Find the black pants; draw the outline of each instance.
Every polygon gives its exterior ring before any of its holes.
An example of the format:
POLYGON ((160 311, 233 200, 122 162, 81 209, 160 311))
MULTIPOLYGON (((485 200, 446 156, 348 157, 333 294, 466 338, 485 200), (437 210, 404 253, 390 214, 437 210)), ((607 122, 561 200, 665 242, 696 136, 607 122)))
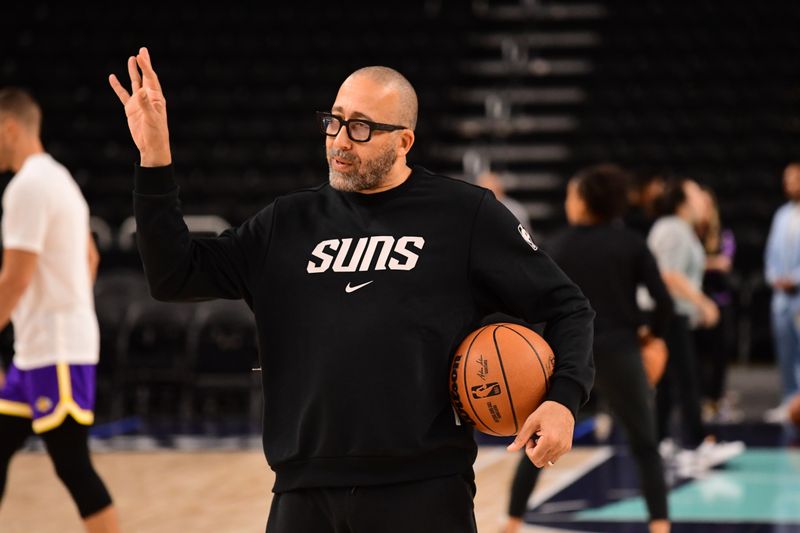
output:
MULTIPOLYGON (((594 389, 601 397, 626 432, 632 455, 636 463, 642 492, 648 508, 650 520, 668 518, 667 491, 661 457, 659 453, 655 420, 653 393, 647 382, 636 337, 631 333, 621 332, 616 334, 598 335, 594 345, 596 372, 594 389)), ((523 454, 513 481, 509 506, 509 516, 521 517, 525 511, 528 498, 534 487, 540 471, 523 454)))
POLYGON ((534 465, 523 451, 514 476, 512 481, 508 511, 509 516, 517 518, 521 518, 527 509, 527 502, 536 485, 541 471, 534 465))
POLYGON ((697 349, 698 366, 700 371, 702 396, 715 402, 719 401, 724 395, 728 367, 731 356, 736 352, 736 319, 734 310, 732 305, 720 305, 720 320, 717 325, 712 328, 694 331, 694 337, 697 349))
POLYGON ((478 533, 473 510, 473 486, 464 476, 457 475, 391 485, 336 488, 324 488, 304 489, 274 494, 267 525, 267 533, 409 533, 478 533))
MULTIPOLYGON (((88 446, 88 427, 77 423, 69 415, 61 425, 40 435, 44 442, 57 474, 70 493, 78 508, 80 516, 84 518, 104 509, 111 504, 111 498, 103 483, 92 466, 88 446)), ((23 446, 26 439, 33 434, 30 419, 4 415, 0 415, 0 501, 2 501, 7 477, 8 466, 13 455, 23 446)))
POLYGON ((693 337, 689 328, 688 319, 684 316, 676 314, 671 321, 669 331, 665 340, 669 351, 669 356, 664 376, 659 384, 657 392, 657 414, 659 439, 662 440, 670 435, 669 426, 671 414, 677 403, 681 413, 682 444, 688 448, 695 448, 702 442, 706 435, 701 416, 700 391, 700 380, 693 337))

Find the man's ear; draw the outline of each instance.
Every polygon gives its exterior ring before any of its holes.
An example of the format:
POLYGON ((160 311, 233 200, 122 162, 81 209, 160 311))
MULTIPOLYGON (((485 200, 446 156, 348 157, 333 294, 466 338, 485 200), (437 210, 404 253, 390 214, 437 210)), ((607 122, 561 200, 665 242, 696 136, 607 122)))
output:
POLYGON ((20 130, 20 126, 19 122, 9 115, 5 117, 0 119, 0 132, 8 139, 15 139, 19 136, 20 130))
POLYGON ((415 136, 413 130, 401 130, 400 135, 401 139, 398 148, 398 155, 405 156, 411 149, 413 145, 415 140, 415 136))

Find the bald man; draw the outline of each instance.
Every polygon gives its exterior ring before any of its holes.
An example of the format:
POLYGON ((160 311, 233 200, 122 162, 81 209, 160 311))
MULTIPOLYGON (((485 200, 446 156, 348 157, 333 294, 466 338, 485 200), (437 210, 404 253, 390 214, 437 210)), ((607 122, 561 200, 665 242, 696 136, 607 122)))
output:
POLYGON ((456 347, 485 315, 496 311, 547 325, 546 336, 556 352, 556 369, 546 401, 527 420, 510 450, 525 448, 537 466, 552 464, 571 447, 575 411, 585 401, 594 376, 591 355, 593 313, 581 292, 532 241, 516 219, 487 190, 407 166, 406 157, 413 145, 417 110, 416 91, 400 73, 382 66, 357 70, 343 82, 330 110, 317 113, 321 132, 325 137, 329 172, 327 184, 280 197, 246 222, 214 239, 191 239, 181 217, 169 143, 165 99, 146 48, 128 60, 131 93, 112 75, 109 81, 125 107, 129 128, 141 155, 136 171, 134 201, 139 247, 153 296, 158 299, 243 298, 255 312, 258 329, 264 396, 264 451, 277 479, 267 529, 270 533, 336 533, 475 532, 473 466, 477 450, 471 429, 462 424, 451 405, 447 388, 449 363, 456 347))
POLYGON ((41 109, 28 92, 15 88, 0 89, 0 172, 12 170, 15 174, 3 193, 2 241, 4 246, 2 268, 0 272, 0 329, 13 320, 16 335, 14 356, 4 383, 0 388, 0 500, 4 492, 9 461, 31 434, 39 434, 44 441, 57 474, 72 496, 88 533, 119 532, 117 516, 109 494, 91 463, 88 446, 88 430, 94 419, 95 368, 99 358, 99 333, 94 307, 92 283, 99 259, 89 231, 89 210, 78 186, 68 171, 45 152, 40 137, 41 109))

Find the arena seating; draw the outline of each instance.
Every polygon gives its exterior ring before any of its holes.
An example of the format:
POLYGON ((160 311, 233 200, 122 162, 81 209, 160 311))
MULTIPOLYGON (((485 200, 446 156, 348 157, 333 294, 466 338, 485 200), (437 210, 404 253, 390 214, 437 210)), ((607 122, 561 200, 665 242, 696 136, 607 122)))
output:
POLYGON ((257 429, 261 418, 261 367, 257 350, 256 326, 253 314, 243 301, 216 300, 202 303, 197 309, 189 325, 187 343, 187 368, 191 376, 190 385, 185 388, 182 400, 182 418, 192 423, 195 413, 201 413, 204 418, 214 419, 220 414, 222 402, 233 394, 246 413, 248 422, 252 429, 257 429))
MULTIPOLYGON (((124 220, 131 215, 132 170, 136 156, 120 105, 105 79, 110 72, 125 78, 125 60, 141 45, 149 46, 168 100, 173 154, 185 212, 190 215, 215 215, 237 225, 281 194, 326 180, 323 143, 314 120, 314 110, 328 109, 343 78, 356 67, 384 63, 406 74, 419 91, 421 115, 411 162, 468 180, 488 165, 502 174, 511 194, 527 205, 536 237, 545 238, 564 222, 562 205, 565 180, 580 166, 609 160, 637 169, 691 176, 712 186, 719 195, 724 223, 734 229, 739 245, 736 268, 749 299, 741 311, 751 332, 764 332, 763 289, 755 280, 771 215, 781 201, 780 172, 794 158, 798 132, 795 58, 800 50, 800 4, 793 2, 762 3, 701 0, 692 3, 666 1, 478 0, 459 2, 408 0, 397 10, 377 2, 333 2, 310 9, 298 3, 267 3, 237 7, 220 4, 206 6, 163 3, 150 10, 135 4, 85 10, 66 4, 32 0, 2 4, 0 19, 13 22, 14 31, 0 32, 0 85, 21 85, 31 90, 44 107, 44 139, 48 150, 74 172, 95 216, 95 232, 104 236, 97 309, 114 325, 104 326, 104 346, 127 353, 114 361, 130 365, 134 351, 117 343, 120 325, 113 294, 101 287, 116 269, 142 269, 134 250, 119 247, 124 220)), ((125 329, 138 328, 129 315, 125 329)))

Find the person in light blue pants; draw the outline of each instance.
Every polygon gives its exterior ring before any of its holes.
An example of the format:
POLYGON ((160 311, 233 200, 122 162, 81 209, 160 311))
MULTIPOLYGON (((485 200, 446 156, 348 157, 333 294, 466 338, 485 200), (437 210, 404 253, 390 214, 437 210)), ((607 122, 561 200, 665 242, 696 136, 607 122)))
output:
POLYGON ((786 167, 783 178, 784 190, 789 201, 780 207, 774 215, 767 243, 765 258, 765 276, 773 291, 771 310, 773 340, 780 370, 783 398, 782 404, 766 413, 765 418, 770 421, 784 421, 788 417, 788 401, 800 391, 800 192, 800 163, 792 163, 786 167))

